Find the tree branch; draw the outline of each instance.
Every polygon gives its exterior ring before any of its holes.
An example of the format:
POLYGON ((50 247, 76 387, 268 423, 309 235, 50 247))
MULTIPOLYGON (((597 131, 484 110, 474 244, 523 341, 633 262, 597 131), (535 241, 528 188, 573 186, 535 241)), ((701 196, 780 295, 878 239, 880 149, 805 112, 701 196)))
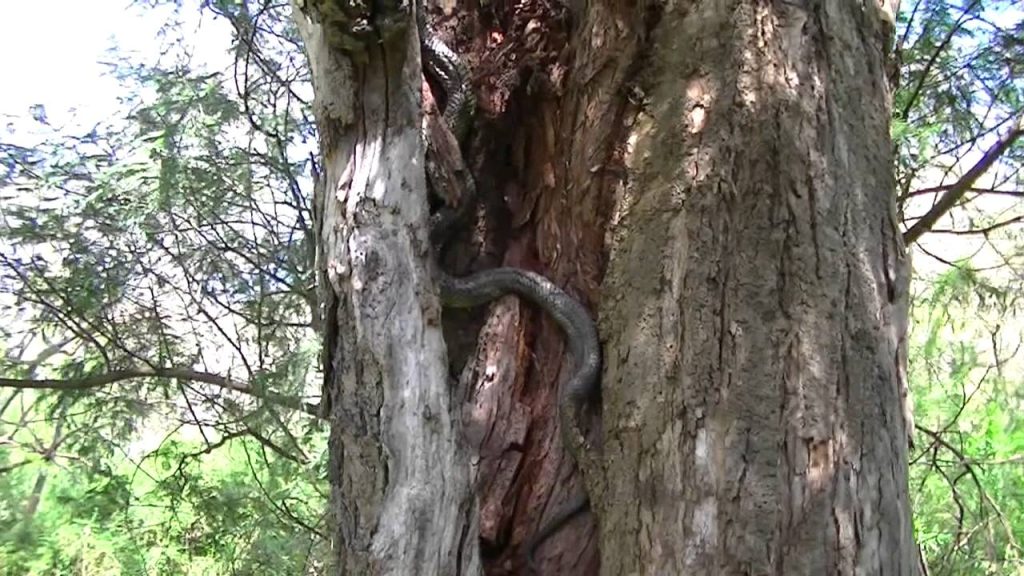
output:
MULTIPOLYGON (((964 192, 975 193, 981 195, 997 195, 1024 198, 1024 190, 1007 190, 988 188, 970 187, 964 192)), ((946 192, 953 188, 956 184, 949 185, 937 186, 917 190, 910 192, 907 196, 908 198, 915 197, 942 192, 946 192)))
POLYGON ((941 42, 938 43, 921 72, 919 79, 906 102, 901 114, 902 118, 906 119, 921 93, 925 83, 929 76, 939 57, 946 49, 950 44, 958 31, 964 24, 970 20, 967 16, 979 4, 978 0, 975 0, 963 10, 957 20, 947 33, 941 42))
POLYGON ((151 377, 180 379, 209 384, 262 399, 273 404, 320 417, 318 406, 304 402, 294 397, 258 390, 245 383, 227 377, 180 367, 156 368, 141 368, 112 371, 102 374, 75 379, 20 379, 0 378, 0 388, 71 390, 86 390, 105 386, 126 380, 151 377))
POLYGON ((970 189, 978 178, 985 173, 1024 132, 1024 116, 1018 116, 1014 121, 1013 126, 1002 138, 986 151, 980 160, 954 184, 943 195, 928 212, 915 223, 904 235, 904 242, 908 246, 917 241, 923 234, 931 229, 937 221, 951 209, 970 189))
POLYGON ((934 229, 930 232, 935 233, 957 235, 986 235, 996 230, 1016 223, 1024 220, 1024 215, 1019 215, 983 228, 963 230, 953 229, 934 229))

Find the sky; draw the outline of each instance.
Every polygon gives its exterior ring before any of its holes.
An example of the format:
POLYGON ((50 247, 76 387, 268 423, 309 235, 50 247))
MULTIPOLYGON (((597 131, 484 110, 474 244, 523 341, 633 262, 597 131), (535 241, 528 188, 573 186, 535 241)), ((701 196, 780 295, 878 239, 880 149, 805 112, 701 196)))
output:
MULTIPOLYGON (((161 25, 175 14, 170 7, 152 8, 133 7, 129 0, 0 0, 0 54, 5 54, 0 63, 0 129, 13 121, 12 116, 27 116, 31 106, 42 104, 52 125, 69 128, 75 126, 88 127, 124 113, 116 97, 124 92, 115 78, 108 74, 109 66, 101 63, 114 61, 108 52, 116 47, 119 53, 136 61, 155 62, 161 43, 158 34, 161 25), (44 17, 45 25, 37 24, 44 17)), ((227 52, 230 33, 226 23, 212 20, 208 15, 202 20, 195 0, 186 0, 180 14, 189 22, 188 35, 194 47, 197 60, 225 66, 231 61, 227 52)))

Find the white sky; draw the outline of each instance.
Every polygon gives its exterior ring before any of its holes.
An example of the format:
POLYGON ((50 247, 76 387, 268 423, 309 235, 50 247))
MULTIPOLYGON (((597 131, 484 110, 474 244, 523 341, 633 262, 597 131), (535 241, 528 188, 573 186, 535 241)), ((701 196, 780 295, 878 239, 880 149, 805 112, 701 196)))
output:
MULTIPOLYGON (((0 81, 0 126, 8 124, 13 116, 27 116, 31 105, 42 104, 52 125, 90 127, 96 123, 124 113, 116 98, 123 90, 101 62, 113 60, 106 52, 116 46, 119 53, 137 61, 154 62, 162 41, 158 36, 159 27, 175 14, 172 8, 144 9, 133 6, 129 0, 0 0, 0 81)), ((195 0, 187 0, 180 14, 190 23, 186 33, 196 49, 196 61, 212 62, 225 67, 230 61, 227 52, 230 33, 226 23, 207 18, 201 21, 195 0)))

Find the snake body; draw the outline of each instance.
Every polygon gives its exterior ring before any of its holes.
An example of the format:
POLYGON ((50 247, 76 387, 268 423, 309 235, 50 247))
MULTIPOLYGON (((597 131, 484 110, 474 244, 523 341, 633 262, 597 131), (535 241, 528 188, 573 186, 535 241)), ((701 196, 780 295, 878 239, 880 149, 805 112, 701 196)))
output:
MULTIPOLYGON (((465 308, 483 305, 509 293, 516 294, 541 308, 553 318, 564 333, 573 361, 571 376, 560 388, 558 404, 563 443, 576 463, 580 463, 579 449, 572 434, 579 434, 576 416, 585 403, 598 394, 601 362, 598 332, 586 308, 551 281, 540 274, 518 268, 503 267, 481 271, 465 277, 454 277, 439 269, 440 294, 443 306, 465 308)), ((426 20, 422 4, 416 5, 418 30, 425 70, 445 89, 447 99, 443 114, 445 122, 460 143, 470 128, 475 102, 468 84, 467 70, 460 57, 442 41, 426 20)), ((540 528, 527 544, 528 562, 533 569, 534 553, 539 545, 568 521, 588 508, 590 498, 584 493, 567 502, 540 528)), ((431 222, 431 242, 438 251, 451 225, 464 215, 471 199, 463 199, 460 211, 444 207, 431 222)), ((471 176, 467 176, 468 192, 475 190, 471 176)))
POLYGON ((416 15, 422 56, 426 72, 444 88, 447 100, 443 114, 446 123, 459 142, 463 141, 470 127, 475 106, 475 98, 468 85, 468 70, 461 58, 449 47, 444 42, 426 19, 425 10, 419 4, 416 15))

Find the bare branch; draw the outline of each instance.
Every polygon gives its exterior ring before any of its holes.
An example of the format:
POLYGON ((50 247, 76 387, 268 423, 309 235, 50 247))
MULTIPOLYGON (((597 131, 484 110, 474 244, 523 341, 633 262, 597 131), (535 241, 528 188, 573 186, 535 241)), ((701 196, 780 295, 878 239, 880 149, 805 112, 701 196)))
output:
MULTIPOLYGON (((970 187, 964 192, 971 193, 975 193, 981 195, 994 195, 1024 198, 1024 190, 1006 190, 987 188, 970 187)), ((930 187, 917 190, 910 192, 907 197, 915 197, 942 192, 946 192, 953 188, 956 184, 946 185, 930 187)))
POLYGON ((20 379, 0 378, 0 388, 71 390, 86 390, 105 386, 126 380, 155 377, 180 379, 204 383, 253 396, 283 407, 304 412, 311 415, 319 417, 319 410, 316 405, 304 402, 296 398, 258 390, 245 383, 227 377, 180 367, 156 368, 144 368, 117 370, 98 375, 75 379, 20 379))
POLYGON ((956 22, 947 33, 947 34, 938 44, 925 65, 916 84, 901 113, 901 118, 907 118, 911 110, 919 97, 932 69, 935 65, 939 57, 948 47, 961 27, 965 24, 973 19, 973 17, 968 17, 972 10, 979 4, 979 0, 973 0, 961 13, 956 22))
POLYGON ((930 232, 937 233, 957 235, 985 235, 1002 228, 1024 220, 1024 215, 1020 215, 1006 220, 983 228, 962 230, 952 229, 935 229, 930 232))
POLYGON ((985 152, 981 159, 954 184, 943 195, 928 212, 915 223, 904 235, 904 242, 908 246, 918 240, 923 234, 931 229, 937 221, 951 209, 973 185, 977 179, 987 171, 1020 136, 1024 131, 1024 116, 1017 116, 1010 130, 997 142, 985 152))

